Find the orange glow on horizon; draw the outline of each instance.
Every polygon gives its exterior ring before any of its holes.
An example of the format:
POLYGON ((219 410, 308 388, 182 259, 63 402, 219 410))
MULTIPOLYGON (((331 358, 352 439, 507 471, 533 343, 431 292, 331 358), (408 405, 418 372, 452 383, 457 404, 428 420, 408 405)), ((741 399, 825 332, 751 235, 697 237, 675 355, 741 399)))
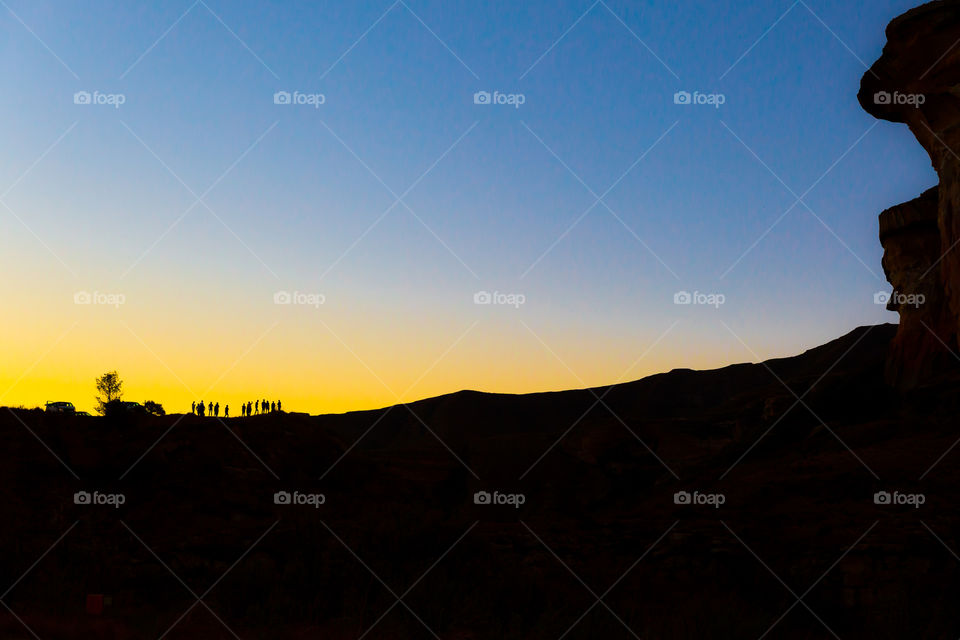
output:
POLYGON ((454 329, 447 325, 410 327, 394 325, 389 333, 364 330, 363 322, 351 323, 329 318, 305 332, 282 321, 266 322, 251 332, 248 327, 226 327, 211 333, 210 341, 184 341, 169 331, 148 331, 127 319, 111 318, 102 325, 87 318, 58 331, 55 321, 36 326, 31 334, 21 327, 22 340, 2 346, 3 369, 0 373, 0 406, 42 406, 47 401, 72 401, 78 409, 94 413, 94 378, 115 368, 124 382, 124 399, 160 402, 169 414, 187 412, 194 401, 215 402, 231 406, 231 416, 239 415, 240 404, 262 398, 282 401, 285 410, 320 414, 379 408, 468 389, 501 393, 528 393, 588 387, 633 380, 681 366, 705 368, 729 363, 730 354, 716 354, 712 359, 684 344, 679 335, 667 336, 642 359, 638 359, 659 336, 653 331, 634 337, 628 349, 615 337, 578 340, 571 336, 542 335, 543 345, 521 326, 502 335, 503 328, 464 321, 454 329))

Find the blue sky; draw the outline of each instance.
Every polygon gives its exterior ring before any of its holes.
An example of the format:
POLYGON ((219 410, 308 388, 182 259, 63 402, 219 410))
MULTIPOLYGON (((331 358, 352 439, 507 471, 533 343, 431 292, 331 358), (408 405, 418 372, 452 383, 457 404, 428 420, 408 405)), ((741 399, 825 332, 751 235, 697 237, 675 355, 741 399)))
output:
MULTIPOLYGON (((859 78, 880 52, 887 22, 913 5, 912 1, 700 2, 359 2, 62 2, 7 0, 1 8, 4 154, 0 154, 0 176, 15 186, 0 198, 0 248, 7 297, 21 305, 7 332, 37 325, 56 335, 57 305, 40 296, 86 288, 128 292, 135 303, 124 324, 146 336, 167 331, 188 344, 231 322, 240 352, 259 331, 237 319, 270 315, 260 304, 279 288, 325 292, 329 314, 374 338, 392 325, 434 357, 478 317, 490 326, 479 346, 535 333, 560 356, 528 371, 519 391, 610 382, 622 373, 612 360, 588 354, 652 343, 675 319, 680 321, 656 366, 706 366, 802 351, 860 325, 897 321, 871 299, 883 288, 876 217, 882 209, 916 196, 937 181, 926 156, 903 126, 877 122, 856 104, 859 78), (522 316, 488 318, 466 303, 477 290, 522 292, 528 301, 522 316), (677 290, 723 293, 727 303, 712 313, 673 305, 677 290), (76 91, 123 94, 123 106, 73 104, 76 91), (322 106, 273 104, 279 90, 324 95, 322 106), (474 104, 477 91, 523 94, 522 106, 474 104), (676 105, 677 91, 724 95, 723 105, 676 105), (587 371, 571 379, 558 363, 569 358, 587 371), (755 353, 745 352, 724 325, 743 337, 755 353), (459 327, 448 336, 436 327, 459 327)), ((480 364, 465 358, 453 376, 429 388, 498 388, 496 370, 473 378, 480 364)), ((289 335, 321 331, 305 319, 289 335)))

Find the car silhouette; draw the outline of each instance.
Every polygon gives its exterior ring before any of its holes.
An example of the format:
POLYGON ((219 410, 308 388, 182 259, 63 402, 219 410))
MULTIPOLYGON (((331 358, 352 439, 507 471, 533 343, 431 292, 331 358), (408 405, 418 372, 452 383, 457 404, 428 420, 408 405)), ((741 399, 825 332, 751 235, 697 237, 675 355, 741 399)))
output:
POLYGON ((126 415, 137 415, 146 413, 144 406, 137 402, 115 400, 106 404, 104 408, 104 414, 109 416, 126 415))
POLYGON ((75 414, 76 412, 75 406, 70 402, 65 402, 61 401, 51 402, 47 401, 45 405, 45 412, 58 413, 75 414))

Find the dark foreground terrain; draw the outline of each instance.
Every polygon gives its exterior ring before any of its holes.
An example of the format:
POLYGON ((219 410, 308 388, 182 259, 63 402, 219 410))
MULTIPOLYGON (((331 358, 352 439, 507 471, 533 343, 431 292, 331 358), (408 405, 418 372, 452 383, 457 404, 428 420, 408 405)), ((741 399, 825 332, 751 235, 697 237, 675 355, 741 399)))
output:
POLYGON ((799 356, 702 372, 680 370, 609 388, 520 396, 463 392, 384 410, 318 417, 283 414, 224 420, 183 416, 123 420, 0 410, 0 577, 0 638, 18 638, 551 638, 957 638, 960 634, 960 532, 957 411, 960 385, 948 377, 901 396, 883 383, 884 363, 895 326, 864 328, 799 356), (477 491, 522 494, 523 505, 474 504, 477 491), (275 492, 299 493, 324 495, 324 504, 275 504, 275 492), (123 504, 75 504, 75 492, 104 495, 122 495, 123 504), (876 504, 875 493, 886 491, 896 500, 923 504, 876 504), (675 504, 679 490, 706 504, 675 504))

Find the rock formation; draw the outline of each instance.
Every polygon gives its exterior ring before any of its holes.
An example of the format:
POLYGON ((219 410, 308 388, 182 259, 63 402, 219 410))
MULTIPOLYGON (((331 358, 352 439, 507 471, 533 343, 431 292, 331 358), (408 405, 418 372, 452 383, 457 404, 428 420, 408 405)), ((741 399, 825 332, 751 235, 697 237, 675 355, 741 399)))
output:
POLYGON ((880 214, 880 240, 884 249, 883 268, 888 281, 893 285, 893 293, 887 303, 887 309, 900 313, 900 325, 897 336, 892 342, 886 369, 886 377, 889 382, 902 389, 914 388, 949 368, 952 358, 946 348, 955 332, 955 321, 949 312, 938 260, 942 252, 942 237, 938 224, 938 188, 934 187, 913 200, 888 209, 880 214))
POLYGON ((960 154, 960 12, 960 0, 940 0, 915 8, 892 21, 886 30, 887 42, 880 57, 863 77, 858 98, 864 110, 878 118, 906 124, 929 155, 941 183, 916 199, 884 211, 880 217, 880 239, 885 251, 883 269, 894 290, 887 308, 901 312, 900 330, 892 345, 887 368, 888 381, 903 389, 913 388, 957 365, 954 355, 960 324, 960 154))

